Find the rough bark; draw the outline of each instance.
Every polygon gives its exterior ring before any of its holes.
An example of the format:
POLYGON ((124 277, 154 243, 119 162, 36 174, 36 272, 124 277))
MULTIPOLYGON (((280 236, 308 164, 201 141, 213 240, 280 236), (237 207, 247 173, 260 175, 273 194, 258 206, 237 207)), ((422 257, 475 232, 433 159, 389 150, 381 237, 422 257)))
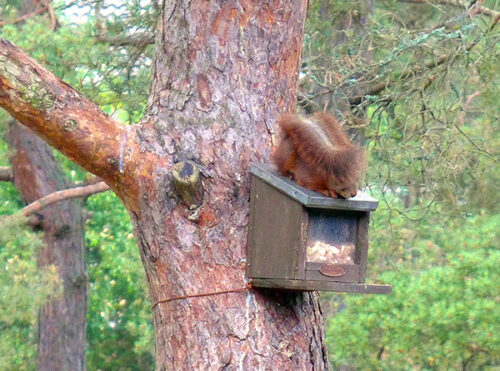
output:
POLYGON ((98 107, 44 68, 8 41, 0 40, 0 105, 4 108, 15 118, 30 128, 54 147, 59 150, 76 163, 81 164, 106 181, 116 183, 120 173, 120 149, 123 139, 126 135, 126 130, 102 112, 98 107))
MULTIPOLYGON (((189 221, 187 208, 169 197, 169 185, 165 182, 166 169, 158 168, 142 189, 150 198, 141 203, 141 216, 133 218, 147 273, 153 302, 171 297, 245 287, 244 276, 249 205, 249 183, 248 166, 251 161, 268 161, 278 112, 294 110, 296 79, 302 44, 302 33, 307 1, 275 1, 263 3, 234 1, 165 1, 163 15, 159 22, 153 84, 147 117, 150 121, 140 129, 140 137, 148 149, 171 163, 187 159, 199 164, 205 174, 203 204, 198 213, 197 224, 189 221)), ((235 293, 176 300, 154 306, 154 319, 156 334, 157 368, 162 370, 181 369, 240 369, 244 370, 277 369, 290 370, 327 369, 322 318, 315 295, 310 293, 280 292, 253 290, 247 293, 235 293)))
POLYGON ((31 129, 43 139, 70 159, 92 173, 102 178, 126 204, 129 210, 136 210, 139 194, 138 183, 143 176, 148 177, 159 158, 150 153, 142 153, 144 145, 136 139, 136 128, 121 125, 110 118, 94 104, 40 65, 16 46, 4 39, 0 39, 0 105, 12 116, 31 129))
MULTIPOLYGON (((278 113, 294 109, 296 81, 302 44, 303 27, 307 5, 307 0, 257 2, 246 0, 210 1, 192 0, 164 1, 158 27, 152 89, 147 112, 141 124, 127 131, 106 117, 81 97, 29 61, 27 69, 23 62, 27 58, 9 44, 0 43, 0 104, 70 157, 105 180, 123 201, 130 213, 145 268, 153 304, 169 298, 245 288, 246 243, 249 207, 249 181, 248 166, 251 161, 268 161, 278 113), (191 161, 202 170, 203 205, 192 211, 182 202, 171 181, 172 165, 180 161, 191 161), (21 93, 26 77, 35 86, 36 101, 21 93), (112 166, 109 158, 120 159, 119 166, 112 166), (39 95, 40 88, 47 92, 39 95)), ((158 370, 189 369, 278 369, 289 370, 328 369, 321 312, 315 294, 254 289, 248 292, 236 292, 166 301, 153 306, 158 370)))
MULTIPOLYGON (((62 201, 37 212, 38 227, 44 231, 44 245, 38 256, 38 264, 41 268, 54 265, 63 283, 63 293, 61 297, 50 299, 39 312, 38 370, 85 370, 86 317, 87 307, 87 293, 85 269, 82 206, 81 200, 72 201, 62 201)), ((68 187, 63 174, 47 145, 28 129, 12 121, 7 136, 9 146, 15 153, 11 159, 14 184, 20 193, 25 203, 35 202, 42 197, 68 187)))

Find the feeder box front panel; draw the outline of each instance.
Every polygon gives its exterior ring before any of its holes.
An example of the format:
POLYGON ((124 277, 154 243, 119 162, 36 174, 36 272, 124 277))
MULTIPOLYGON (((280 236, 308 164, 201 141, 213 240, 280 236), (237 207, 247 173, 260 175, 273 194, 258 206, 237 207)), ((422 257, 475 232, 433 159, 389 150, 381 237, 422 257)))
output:
POLYGON ((308 215, 309 221, 308 236, 306 246, 306 280, 318 280, 363 283, 365 278, 368 242, 369 212, 341 210, 309 209, 308 215))
POLYGON ((258 164, 252 166, 250 225, 249 232, 247 258, 247 275, 255 286, 300 290, 325 290, 368 293, 386 293, 391 291, 391 286, 363 284, 365 278, 367 259, 369 215, 378 205, 377 201, 362 193, 354 198, 346 200, 329 198, 300 186, 290 179, 280 176, 271 165, 258 164))

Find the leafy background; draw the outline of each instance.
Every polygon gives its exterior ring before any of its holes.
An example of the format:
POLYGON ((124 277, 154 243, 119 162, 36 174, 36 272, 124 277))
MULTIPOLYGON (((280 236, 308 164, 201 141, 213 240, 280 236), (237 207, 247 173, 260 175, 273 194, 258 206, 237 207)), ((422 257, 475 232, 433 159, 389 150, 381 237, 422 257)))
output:
MULTIPOLYGON (((383 296, 322 293, 329 357, 334 369, 428 369, 495 370, 500 368, 500 239, 500 195, 498 73, 499 35, 491 15, 476 12, 465 3, 393 1, 351 1, 311 0, 305 34, 299 89, 299 107, 306 112, 326 110, 338 116, 353 138, 367 147, 371 161, 364 188, 381 202, 378 210, 372 214, 368 281, 394 285, 393 295, 383 296)), ((126 125, 133 125, 140 117, 147 103, 153 54, 152 37, 159 6, 153 1, 82 1, 53 3, 59 24, 54 28, 49 17, 43 14, 15 24, 23 1, 0 0, 0 36, 16 43, 52 71, 100 105, 103 110, 126 125)), ((87 366, 88 370, 154 370, 154 339, 144 274, 127 213, 110 191, 87 199, 86 245, 89 292, 87 366)), ((20 226, 0 230, 0 287, 0 363, 5 370, 36 370, 36 321, 38 308, 52 295, 60 295, 58 276, 52 268, 40 271, 35 264, 41 236, 20 226)), ((0 186, 0 215, 10 215, 23 206, 13 185, 3 182, 0 186)), ((78 183, 90 176, 58 154, 68 177, 78 183)), ((9 149, 0 138, 0 165, 8 165, 9 149)), ((483 1, 482 6, 499 12, 497 0, 483 1)), ((8 117, 0 112, 0 137, 8 117)))

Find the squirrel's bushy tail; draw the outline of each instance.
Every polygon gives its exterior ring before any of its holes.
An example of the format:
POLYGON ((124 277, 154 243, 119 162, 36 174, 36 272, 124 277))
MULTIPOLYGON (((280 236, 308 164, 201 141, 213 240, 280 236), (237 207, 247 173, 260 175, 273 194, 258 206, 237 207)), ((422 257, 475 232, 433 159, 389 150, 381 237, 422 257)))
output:
POLYGON ((333 117, 323 114, 318 114, 309 119, 305 119, 293 114, 284 114, 279 119, 278 123, 284 132, 291 140, 297 152, 301 154, 302 159, 318 170, 323 170, 341 179, 357 177, 365 166, 364 152, 361 148, 353 144, 348 141, 340 126, 333 117))

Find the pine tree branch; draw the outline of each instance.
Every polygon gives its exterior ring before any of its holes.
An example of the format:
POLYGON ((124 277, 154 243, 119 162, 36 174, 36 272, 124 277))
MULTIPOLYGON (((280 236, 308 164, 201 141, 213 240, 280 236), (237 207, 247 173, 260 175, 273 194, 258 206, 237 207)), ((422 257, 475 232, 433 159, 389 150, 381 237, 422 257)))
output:
MULTIPOLYGON (((451 53, 442 55, 421 65, 419 65, 407 71, 392 79, 380 80, 376 80, 366 88, 362 90, 362 93, 354 96, 349 96, 348 100, 351 105, 358 105, 364 100, 366 96, 376 95, 393 86, 399 81, 403 80, 407 80, 412 77, 419 76, 431 69, 435 68, 442 65, 447 62, 457 54, 453 52, 451 53)), ((476 39, 468 44, 464 49, 467 52, 471 51, 478 43, 479 39, 476 39)), ((500 14, 491 23, 489 28, 491 31, 500 20, 500 14)))
POLYGON ((109 43, 110 45, 117 46, 132 46, 142 48, 148 45, 154 44, 155 40, 155 35, 150 32, 138 32, 131 35, 123 35, 107 36, 104 24, 104 18, 101 13, 101 9, 103 4, 103 0, 95 0, 95 18, 96 20, 95 27, 97 34, 97 40, 101 42, 109 43))
POLYGON ((110 188, 107 184, 103 182, 98 183, 81 187, 77 187, 54 192, 35 201, 20 210, 14 214, 8 217, 0 224, 0 229, 1 227, 9 224, 9 222, 15 219, 23 217, 28 217, 38 212, 44 208, 55 203, 66 200, 77 198, 84 198, 94 194, 100 193, 109 190, 110 188))
POLYGON ((101 34, 101 33, 97 35, 97 40, 103 42, 108 43, 114 46, 132 46, 140 48, 150 45, 154 44, 155 40, 154 34, 146 32, 130 35, 126 35, 108 36, 101 34))
MULTIPOLYGON (((365 100, 367 96, 375 96, 397 84, 400 81, 408 80, 413 77, 418 77, 432 69, 444 64, 457 55, 455 51, 450 53, 438 56, 433 59, 412 68, 393 77, 369 78, 369 75, 360 77, 354 85, 340 84, 333 87, 323 84, 317 80, 313 79, 316 84, 324 89, 310 97, 304 95, 303 100, 310 101, 317 97, 330 94, 339 89, 343 91, 347 101, 352 106, 356 106, 360 104, 365 100)), ((478 3, 470 9, 476 11, 478 8, 485 9, 482 13, 493 17, 490 23, 488 33, 497 25, 500 20, 500 12, 485 8, 482 8, 478 3)), ((456 0, 436 0, 440 3, 459 6, 468 9, 468 5, 456 0)), ((468 44, 463 50, 468 52, 474 48, 480 39, 476 39, 468 44)), ((400 0, 401 2, 422 3, 432 4, 432 1, 420 0, 400 0)), ((428 78, 426 85, 432 83, 432 78, 428 78)))
POLYGON ((48 10, 49 10, 49 6, 44 6, 30 13, 24 15, 11 22, 0 21, 0 27, 5 25, 8 24, 21 24, 25 22, 27 20, 38 15, 42 14, 48 10))
POLYGON ((465 2, 458 0, 431 0, 433 1, 427 0, 401 0, 399 1, 407 3, 428 4, 430 5, 435 4, 439 4, 444 5, 451 6, 463 9, 470 9, 471 14, 482 14, 494 18, 498 17, 500 14, 500 12, 494 10, 489 8, 483 7, 479 2, 475 2, 472 6, 465 2))
POLYGON ((4 39, 0 39, 0 106, 5 109, 16 119, 31 129, 50 144, 79 165, 103 179, 109 184, 115 184, 127 175, 127 167, 123 163, 123 142, 132 139, 132 132, 128 132, 125 127, 111 119, 93 103, 44 68, 15 45, 4 39))
POLYGON ((376 81, 359 95, 349 97, 349 104, 354 105, 360 104, 363 99, 367 96, 372 95, 376 95, 389 88, 395 85, 397 81, 406 80, 411 77, 418 75, 428 70, 439 66, 443 64, 450 59, 453 53, 450 54, 442 55, 437 58, 437 59, 426 62, 423 66, 419 65, 401 74, 397 77, 393 79, 387 80, 382 80, 376 81))

